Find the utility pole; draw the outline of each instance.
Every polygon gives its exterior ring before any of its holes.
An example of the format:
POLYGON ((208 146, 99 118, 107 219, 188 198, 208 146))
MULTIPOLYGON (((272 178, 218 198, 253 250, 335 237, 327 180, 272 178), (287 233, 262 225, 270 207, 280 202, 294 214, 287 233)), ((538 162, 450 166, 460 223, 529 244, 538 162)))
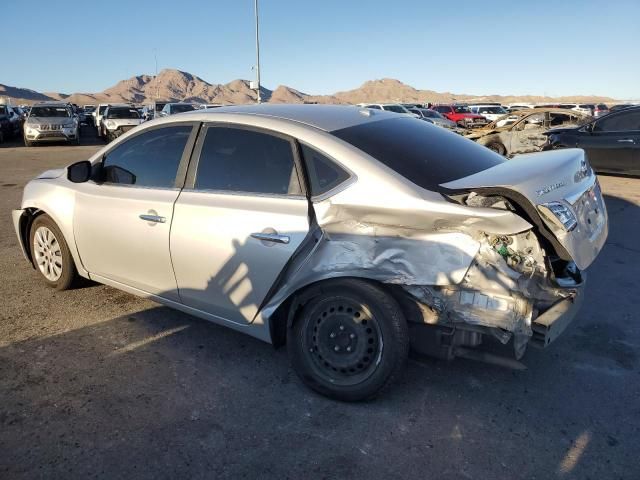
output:
POLYGON ((254 0, 255 8, 255 29, 256 51, 256 72, 257 94, 257 103, 261 103, 260 80, 260 64, 259 41, 259 31, 258 0, 254 0))
POLYGON ((155 104, 157 101, 159 88, 157 79, 158 75, 158 70, 157 55, 157 51, 158 50, 154 49, 155 69, 156 92, 154 103, 154 111, 155 109, 155 104))

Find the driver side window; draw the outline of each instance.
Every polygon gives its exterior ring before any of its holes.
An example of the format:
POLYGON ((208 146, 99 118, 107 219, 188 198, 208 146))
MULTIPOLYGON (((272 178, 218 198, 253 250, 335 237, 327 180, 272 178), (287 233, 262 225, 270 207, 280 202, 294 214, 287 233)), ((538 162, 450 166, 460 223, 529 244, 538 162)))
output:
POLYGON ((634 131, 640 131, 640 111, 633 111, 629 112, 625 112, 600 119, 594 124, 593 131, 596 132, 611 132, 634 131))
POLYGON ((111 151, 107 153, 103 161, 102 179, 105 183, 145 187, 166 188, 173 188, 175 184, 176 174, 186 145, 193 126, 176 126, 154 129, 136 136, 124 142, 111 151))

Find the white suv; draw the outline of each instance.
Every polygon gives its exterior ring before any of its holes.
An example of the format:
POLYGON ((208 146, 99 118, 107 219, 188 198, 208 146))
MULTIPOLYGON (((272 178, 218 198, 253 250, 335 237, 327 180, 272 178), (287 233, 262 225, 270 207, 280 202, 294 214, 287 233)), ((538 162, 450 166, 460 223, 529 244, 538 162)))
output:
POLYGON ((480 115, 486 118, 490 123, 505 115, 509 113, 504 107, 498 104, 475 104, 473 105, 469 105, 469 109, 470 109, 472 113, 480 115))

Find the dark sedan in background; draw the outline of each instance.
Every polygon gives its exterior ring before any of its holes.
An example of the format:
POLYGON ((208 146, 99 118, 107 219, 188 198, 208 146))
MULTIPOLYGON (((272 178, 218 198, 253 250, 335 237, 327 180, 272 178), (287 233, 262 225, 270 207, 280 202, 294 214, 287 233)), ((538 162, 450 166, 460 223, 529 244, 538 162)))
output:
POLYGON ((614 173, 632 175, 640 175, 640 106, 627 108, 613 112, 581 127, 556 129, 546 132, 548 140, 543 149, 548 150, 562 148, 581 148, 585 150, 591 165, 597 172, 614 173))

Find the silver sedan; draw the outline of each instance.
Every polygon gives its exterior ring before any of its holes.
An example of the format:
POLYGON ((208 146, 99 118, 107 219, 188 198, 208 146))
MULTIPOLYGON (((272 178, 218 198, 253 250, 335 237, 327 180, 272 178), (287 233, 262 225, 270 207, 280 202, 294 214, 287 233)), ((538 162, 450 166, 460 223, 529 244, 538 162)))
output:
POLYGON ((597 256, 607 238, 607 215, 598 182, 581 150, 572 149, 525 155, 512 162, 469 140, 415 118, 354 107, 311 105, 259 105, 190 112, 148 122, 116 139, 89 159, 59 170, 45 172, 25 186, 21 208, 13 211, 13 222, 25 256, 48 285, 63 291, 80 275, 279 345, 287 345, 293 367, 304 383, 322 394, 349 401, 371 398, 388 386, 401 372, 410 349, 452 360, 456 355, 518 363, 529 344, 547 346, 574 317, 584 294, 585 270, 597 256), (512 345, 515 358, 499 358, 479 350, 485 339, 512 345))

